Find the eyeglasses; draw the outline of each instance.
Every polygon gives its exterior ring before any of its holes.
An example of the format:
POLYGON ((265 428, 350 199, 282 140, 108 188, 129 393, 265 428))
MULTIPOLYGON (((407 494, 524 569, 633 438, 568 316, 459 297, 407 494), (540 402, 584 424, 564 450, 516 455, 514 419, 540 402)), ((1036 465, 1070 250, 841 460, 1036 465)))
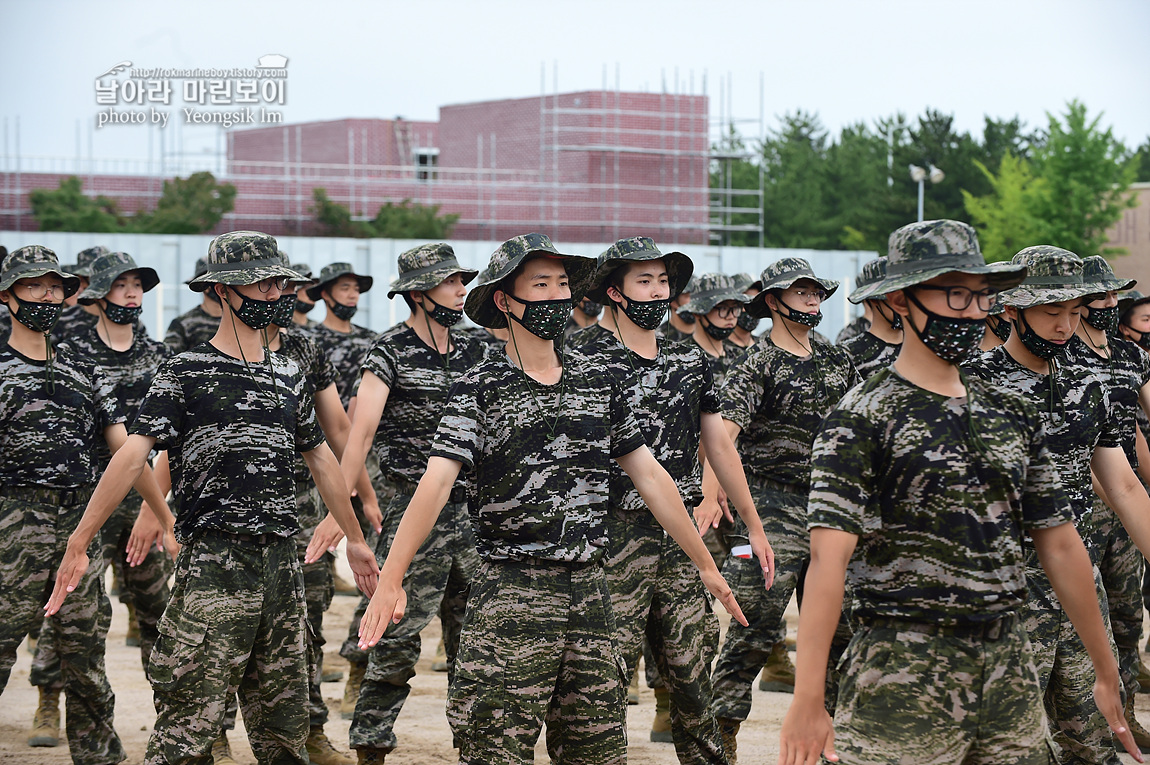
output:
POLYGON ((822 303, 828 296, 828 292, 822 288, 818 289, 802 288, 794 289, 787 290, 802 300, 805 300, 809 297, 813 297, 822 303))
POLYGON ((279 291, 283 291, 287 287, 288 277, 272 277, 260 281, 255 284, 261 293, 269 293, 273 287, 279 291))
POLYGON ((718 306, 713 309, 719 318, 723 318, 723 319, 740 316, 743 311, 743 307, 740 305, 735 305, 731 306, 718 306))
POLYGON ((955 286, 941 286, 919 285, 915 289, 946 292, 947 306, 952 310, 959 311, 966 310, 977 296, 977 307, 983 311, 988 311, 997 304, 998 290, 990 289, 975 291, 965 287, 955 286))
POLYGON ((60 284, 48 284, 37 282, 23 284, 27 290, 31 298, 35 300, 42 299, 46 294, 51 293, 53 297, 58 297, 62 298, 64 294, 64 287, 60 284))

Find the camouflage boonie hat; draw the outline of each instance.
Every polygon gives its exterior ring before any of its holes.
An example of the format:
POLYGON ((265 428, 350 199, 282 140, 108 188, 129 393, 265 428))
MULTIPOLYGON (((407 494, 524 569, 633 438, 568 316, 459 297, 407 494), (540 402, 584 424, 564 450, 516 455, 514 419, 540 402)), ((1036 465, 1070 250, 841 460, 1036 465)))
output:
POLYGON ((1095 282, 1103 291, 1119 291, 1132 289, 1138 282, 1134 279, 1126 279, 1117 277, 1109 263, 1102 255, 1095 255, 1083 259, 1083 277, 1085 282, 1095 282))
POLYGON ((596 260, 588 257, 563 254, 556 249, 548 236, 538 233, 530 233, 513 238, 505 242, 491 255, 489 264, 478 284, 468 293, 465 304, 465 313, 475 323, 484 327, 497 329, 507 327, 507 318, 494 304, 493 295, 496 290, 502 289, 501 282, 531 255, 540 253, 561 259, 566 270, 573 306, 582 299, 596 266, 596 260))
POLYGON ((62 264, 61 268, 73 275, 85 278, 90 278, 91 274, 91 265, 96 259, 105 255, 109 254, 110 250, 103 246, 94 246, 83 250, 77 254, 77 263, 62 264))
POLYGON ((265 233, 249 231, 237 231, 219 235, 210 242, 207 258, 206 273, 190 280, 189 287, 196 292, 204 292, 214 283, 236 286, 252 284, 269 278, 282 277, 297 279, 300 275, 284 265, 279 257, 276 239, 265 233))
POLYGON ((338 262, 326 265, 322 268, 317 283, 306 290, 307 296, 314 301, 319 301, 321 297, 321 292, 342 276, 348 275, 353 276, 357 279, 360 293, 365 293, 370 290, 373 284, 373 276, 356 274, 353 267, 350 263, 338 262))
POLYGON ((599 304, 606 304, 610 302, 606 294, 608 280, 611 274, 628 263, 662 259, 668 274, 671 298, 681 294, 691 279, 693 272, 693 262, 686 254, 679 252, 662 253, 651 238, 638 236, 619 240, 598 256, 595 270, 584 296, 599 304))
POLYGON ((77 301, 83 304, 93 304, 98 299, 105 298, 110 291, 115 281, 124 274, 131 271, 138 271, 144 293, 156 287, 160 280, 155 270, 151 268, 138 266, 130 254, 122 252, 112 252, 99 257, 91 264, 89 286, 78 296, 77 301))
POLYGON ((771 313, 765 302, 770 290, 778 289, 785 290, 801 279, 809 279, 820 285, 826 292, 828 297, 838 289, 840 283, 835 280, 823 279, 815 275, 808 261, 797 257, 785 257, 776 261, 763 270, 760 276, 761 291, 751 302, 747 309, 749 313, 757 318, 767 318, 771 313))
POLYGON ((80 285, 80 278, 63 270, 53 250, 40 245, 31 245, 19 248, 7 254, 0 263, 0 290, 9 290, 18 279, 31 278, 52 274, 59 276, 63 281, 65 298, 75 294, 80 285))
POLYGON ((398 294, 410 291, 425 291, 433 289, 454 274, 460 274, 465 285, 471 282, 478 274, 477 270, 463 268, 459 264, 452 248, 447 242, 421 245, 400 254, 398 258, 399 275, 389 286, 388 298, 392 298, 398 294))
POLYGON ((855 289, 848 297, 848 301, 855 305, 866 299, 882 299, 886 294, 875 294, 871 291, 863 292, 869 287, 883 280, 886 275, 887 257, 881 256, 865 263, 855 280, 855 289), (865 297, 858 296, 865 293, 865 297))
POLYGON ((1026 247, 1015 255, 1012 263, 1027 267, 1027 276, 1019 285, 1000 294, 998 302, 1020 309, 1024 309, 1039 305, 1082 299, 1089 301, 1101 295, 1098 284, 1083 279, 1083 263, 1077 255, 1069 251, 1049 245, 1026 247))
POLYGON ((290 280, 301 284, 307 284, 313 282, 315 279, 309 264, 301 262, 289 264, 289 268, 297 273, 303 279, 295 280, 297 279, 290 280))
POLYGON ((202 256, 195 261, 193 276, 184 282, 185 285, 189 285, 197 278, 203 275, 207 272, 207 268, 208 260, 206 256, 202 256))
POLYGON ((718 273, 708 273, 700 276, 688 302, 678 309, 677 313, 705 314, 721 303, 727 301, 734 301, 743 304, 749 303, 751 298, 744 294, 734 277, 718 273))
POLYGON ((762 279, 756 279, 750 274, 744 272, 735 275, 733 278, 737 288, 744 292, 749 289, 753 289, 762 292, 762 279))
POLYGON ((885 294, 914 286, 950 272, 987 275, 991 289, 1006 290, 1019 284, 1025 276, 1025 267, 1005 262, 987 264, 981 252, 976 232, 970 225, 960 221, 943 219, 912 223, 895 230, 889 237, 886 273, 885 278, 863 290, 855 297, 864 301, 871 294, 885 294))
POLYGON ((1117 306, 1120 318, 1120 323, 1124 323, 1123 321, 1130 310, 1139 305, 1150 302, 1150 296, 1145 296, 1137 290, 1132 290, 1119 298, 1117 306))

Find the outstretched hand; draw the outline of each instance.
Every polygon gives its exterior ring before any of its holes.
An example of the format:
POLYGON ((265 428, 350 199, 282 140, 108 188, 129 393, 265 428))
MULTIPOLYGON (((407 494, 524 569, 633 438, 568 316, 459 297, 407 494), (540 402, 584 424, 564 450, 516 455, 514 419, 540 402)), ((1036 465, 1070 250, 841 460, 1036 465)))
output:
POLYGON ((748 626, 748 622, 736 600, 734 593, 721 574, 717 569, 710 568, 706 571, 701 571, 701 578, 708 591, 720 602, 731 616, 743 626, 748 626))

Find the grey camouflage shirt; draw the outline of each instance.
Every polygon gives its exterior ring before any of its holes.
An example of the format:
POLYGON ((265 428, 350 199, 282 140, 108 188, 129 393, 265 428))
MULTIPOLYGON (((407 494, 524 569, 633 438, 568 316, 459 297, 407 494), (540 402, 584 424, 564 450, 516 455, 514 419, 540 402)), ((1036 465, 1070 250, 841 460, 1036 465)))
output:
POLYGON ((221 317, 212 317, 203 310, 202 305, 198 305, 171 321, 163 342, 170 350, 173 355, 181 353, 208 341, 215 335, 221 321, 221 317))
MULTIPOLYGON (((301 330, 294 328, 285 329, 281 328, 279 336, 281 345, 278 353, 282 354, 296 362, 310 386, 313 395, 328 388, 336 382, 338 374, 324 350, 317 345, 310 335, 301 330)), ((313 481, 310 471, 302 456, 296 456, 293 478, 296 483, 305 483, 313 481)))
POLYGON ((1150 356, 1133 343, 1121 337, 1110 337, 1108 340, 1111 352, 1111 359, 1102 358, 1081 341, 1071 344, 1067 351, 1068 361, 1081 364, 1096 371, 1110 387, 1110 398, 1119 419, 1123 448, 1132 466, 1136 467, 1138 463, 1135 447, 1138 416, 1142 411, 1139 399, 1139 394, 1143 386, 1150 381, 1150 356))
POLYGON ((901 349, 901 344, 895 344, 887 343, 868 331, 865 331, 854 335, 840 342, 840 347, 848 353, 860 377, 865 380, 895 361, 901 349))
POLYGON ((346 410, 354 393, 354 388, 359 378, 362 365, 378 335, 370 329, 352 324, 350 332, 346 334, 332 330, 320 323, 308 330, 319 345, 326 350, 339 375, 337 386, 342 404, 346 410))

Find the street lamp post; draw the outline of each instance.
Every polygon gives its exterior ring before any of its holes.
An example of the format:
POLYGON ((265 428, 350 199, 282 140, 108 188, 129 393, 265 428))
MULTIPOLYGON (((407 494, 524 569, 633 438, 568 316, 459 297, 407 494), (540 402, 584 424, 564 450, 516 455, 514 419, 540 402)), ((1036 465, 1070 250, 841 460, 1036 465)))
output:
POLYGON ((936 184, 944 180, 945 176, 944 172, 932 164, 926 169, 916 165, 909 165, 911 180, 918 183, 918 192, 917 219, 920 223, 924 218, 924 182, 928 177, 932 184, 936 184))

